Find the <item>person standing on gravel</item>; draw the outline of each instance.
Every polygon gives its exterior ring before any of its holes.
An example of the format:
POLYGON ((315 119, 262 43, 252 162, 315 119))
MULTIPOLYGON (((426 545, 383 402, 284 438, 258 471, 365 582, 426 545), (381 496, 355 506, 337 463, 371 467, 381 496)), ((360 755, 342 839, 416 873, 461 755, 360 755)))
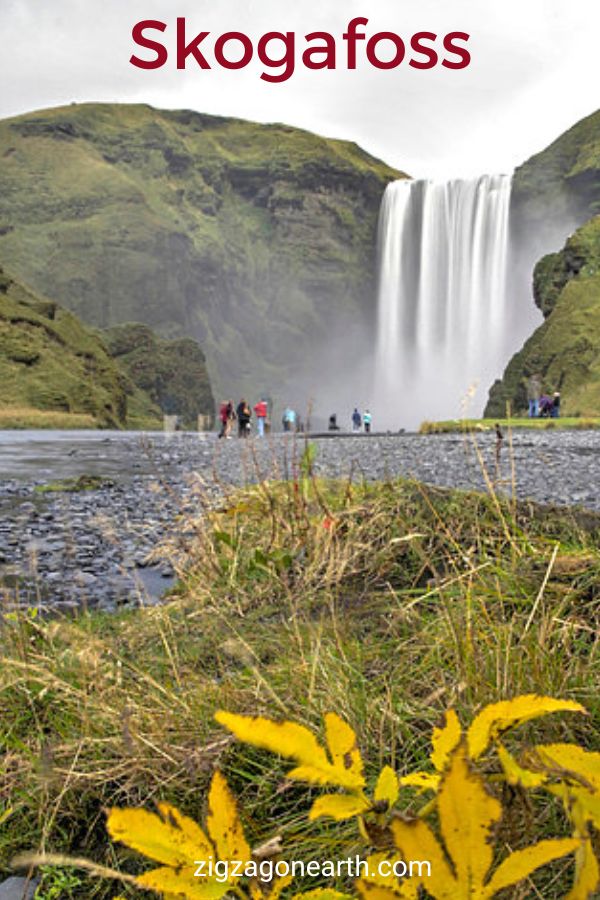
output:
POLYGON ((265 425, 268 413, 268 408, 267 403, 263 398, 260 401, 256 403, 253 409, 257 420, 257 432, 259 437, 264 437, 265 431, 265 425))
POLYGON ((220 438, 229 438, 232 425, 236 417, 233 401, 230 400, 225 403, 221 404, 219 415, 221 423, 221 429, 218 436, 220 438))
POLYGON ((361 430, 362 418, 358 408, 355 407, 352 416, 352 421, 353 431, 357 432, 361 430))
POLYGON ((538 373, 530 375, 526 383, 528 406, 528 416, 531 418, 537 418, 540 412, 539 405, 539 401, 541 393, 541 377, 538 373))
POLYGON ((372 416, 368 408, 363 415, 363 421, 365 433, 370 433, 371 430, 372 416))
POLYGON ((295 431, 296 418, 296 414, 294 410, 290 407, 286 407, 283 414, 282 419, 282 423, 284 432, 295 431))
POLYGON ((238 429, 238 435, 240 438, 244 438, 248 437, 250 430, 251 415, 252 415, 250 408, 245 399, 242 399, 238 405, 237 409, 238 429))

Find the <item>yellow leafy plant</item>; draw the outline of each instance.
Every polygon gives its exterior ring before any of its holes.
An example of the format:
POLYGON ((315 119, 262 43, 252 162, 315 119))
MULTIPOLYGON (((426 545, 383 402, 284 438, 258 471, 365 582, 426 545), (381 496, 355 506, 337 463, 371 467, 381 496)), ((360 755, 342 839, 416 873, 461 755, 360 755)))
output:
MULTIPOLYGON (((224 873, 208 875, 208 863, 225 862, 247 863, 253 858, 239 818, 235 800, 223 775, 218 771, 213 775, 208 796, 208 810, 205 830, 189 817, 183 815, 174 807, 165 803, 158 803, 158 814, 135 808, 109 810, 107 824, 110 836, 162 865, 139 876, 134 880, 139 887, 153 890, 173 899, 184 897, 190 900, 217 900, 237 888, 240 878, 229 865, 224 873), (206 874, 198 874, 201 862, 205 864, 202 868, 206 874)), ((275 887, 270 897, 275 900, 283 884, 275 887)), ((263 895, 256 885, 252 895, 257 900, 263 895)))
MULTIPOLYGON (((549 745, 536 748, 537 767, 520 765, 499 740, 507 730, 547 714, 563 712, 587 713, 578 702, 530 694, 485 706, 464 732, 455 710, 447 710, 442 725, 433 731, 430 758, 435 772, 415 772, 400 778, 389 766, 380 772, 372 798, 365 793, 364 767, 353 730, 333 712, 325 715, 325 745, 321 745, 309 729, 295 723, 217 712, 216 719, 244 742, 295 760, 299 764, 287 774, 289 778, 346 789, 344 794, 327 794, 314 801, 308 817, 328 816, 338 820, 357 816, 362 836, 372 845, 372 830, 365 826, 365 814, 386 812, 386 828, 399 852, 406 855, 427 851, 437 874, 421 886, 436 900, 461 897, 484 900, 529 876, 531 872, 555 859, 574 853, 576 863, 575 884, 565 900, 586 900, 600 883, 600 869, 594 852, 588 825, 597 823, 600 812, 598 789, 600 782, 600 754, 590 754, 575 745, 549 745), (492 747, 496 750, 506 782, 528 788, 547 787, 553 773, 558 781, 548 788, 563 800, 574 825, 572 837, 543 841, 511 854, 493 872, 491 836, 502 815, 502 807, 473 765, 492 747), (420 816, 406 822, 394 808, 399 796, 399 785, 434 790, 436 799, 421 811, 420 816), (424 818, 435 809, 441 825, 441 844, 424 818), (564 748, 575 748, 573 757, 564 748)), ((365 900, 391 900, 395 897, 417 898, 419 881, 378 877, 360 879, 356 885, 365 900)))
POLYGON ((397 802, 399 794, 397 776, 391 767, 385 766, 378 777, 372 798, 365 793, 364 768, 355 733, 349 725, 332 711, 324 716, 325 732, 325 746, 321 745, 309 728, 292 722, 276 722, 267 718, 238 715, 219 710, 215 716, 216 720, 244 742, 296 761, 297 766, 287 773, 288 778, 314 784, 335 786, 347 790, 344 794, 327 794, 316 799, 309 813, 309 818, 329 817, 339 821, 361 815, 370 810, 387 810, 397 802))
MULTIPOLYGON (((573 744, 539 744, 516 759, 500 741, 509 728, 549 713, 586 711, 578 703, 533 695, 526 695, 484 707, 465 731, 453 709, 446 712, 443 723, 433 730, 431 760, 434 772, 417 772, 400 779, 389 765, 380 770, 372 792, 368 792, 363 761, 353 729, 334 712, 324 715, 324 743, 302 724, 218 711, 215 718, 240 740, 294 761, 288 778, 340 790, 317 797, 310 808, 309 819, 325 816, 338 821, 356 816, 367 852, 366 871, 354 886, 362 900, 415 900, 426 895, 434 900, 489 900, 555 860, 572 857, 574 884, 563 900, 591 900, 600 885, 600 865, 594 850, 593 829, 600 827, 600 755, 573 744), (546 839, 507 854, 494 844, 494 834, 506 811, 498 798, 498 780, 529 789, 540 789, 561 800, 572 824, 571 836, 546 839), (433 800, 415 816, 408 817, 396 808, 402 784, 433 790, 433 800), (381 874, 377 866, 384 859, 398 864, 406 860, 428 861, 425 871, 381 874), (479 762, 490 746, 495 749, 502 774, 485 774, 479 762)), ((160 865, 136 877, 110 873, 138 887, 153 890, 168 900, 218 900, 227 894, 251 900, 277 900, 293 879, 287 874, 266 884, 257 877, 248 877, 247 864, 260 857, 260 850, 252 851, 241 824, 236 803, 222 773, 215 772, 208 793, 208 809, 204 828, 167 803, 158 803, 158 814, 141 809, 110 809, 107 824, 110 835, 160 865), (226 875, 198 874, 198 861, 242 863, 242 874, 227 866, 226 875)), ((351 900, 350 896, 331 888, 293 895, 291 900, 351 900)), ((277 840, 263 846, 277 845, 270 856, 282 851, 277 840)))

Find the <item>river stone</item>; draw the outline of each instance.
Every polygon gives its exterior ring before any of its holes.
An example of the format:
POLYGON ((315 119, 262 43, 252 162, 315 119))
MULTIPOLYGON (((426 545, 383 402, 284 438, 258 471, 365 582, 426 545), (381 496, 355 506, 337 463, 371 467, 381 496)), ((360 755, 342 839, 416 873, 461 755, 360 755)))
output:
POLYGON ((0 900, 32 900, 36 888, 39 883, 37 880, 30 880, 20 877, 11 877, 0 884, 0 900))

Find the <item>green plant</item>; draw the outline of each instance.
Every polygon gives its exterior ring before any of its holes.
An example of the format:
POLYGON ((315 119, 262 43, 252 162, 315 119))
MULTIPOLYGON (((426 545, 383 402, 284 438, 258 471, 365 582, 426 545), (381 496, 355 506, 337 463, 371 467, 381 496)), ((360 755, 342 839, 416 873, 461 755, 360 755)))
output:
POLYGON ((71 867, 41 866, 40 871, 41 879, 35 893, 35 900, 69 900, 73 897, 82 895, 77 893, 85 884, 85 880, 75 868, 71 867))

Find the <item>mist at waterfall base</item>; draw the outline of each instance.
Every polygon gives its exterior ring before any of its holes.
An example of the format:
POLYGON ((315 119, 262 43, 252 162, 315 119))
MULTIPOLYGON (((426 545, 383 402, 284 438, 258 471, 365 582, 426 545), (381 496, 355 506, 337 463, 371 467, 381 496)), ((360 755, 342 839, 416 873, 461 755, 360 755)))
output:
POLYGON ((372 408, 377 429, 415 429, 422 421, 481 416, 491 384, 501 375, 512 354, 519 349, 542 319, 538 311, 512 284, 509 289, 511 176, 503 175, 484 175, 478 178, 443 181, 395 181, 387 187, 381 206, 378 243, 379 273, 376 344, 372 408))

